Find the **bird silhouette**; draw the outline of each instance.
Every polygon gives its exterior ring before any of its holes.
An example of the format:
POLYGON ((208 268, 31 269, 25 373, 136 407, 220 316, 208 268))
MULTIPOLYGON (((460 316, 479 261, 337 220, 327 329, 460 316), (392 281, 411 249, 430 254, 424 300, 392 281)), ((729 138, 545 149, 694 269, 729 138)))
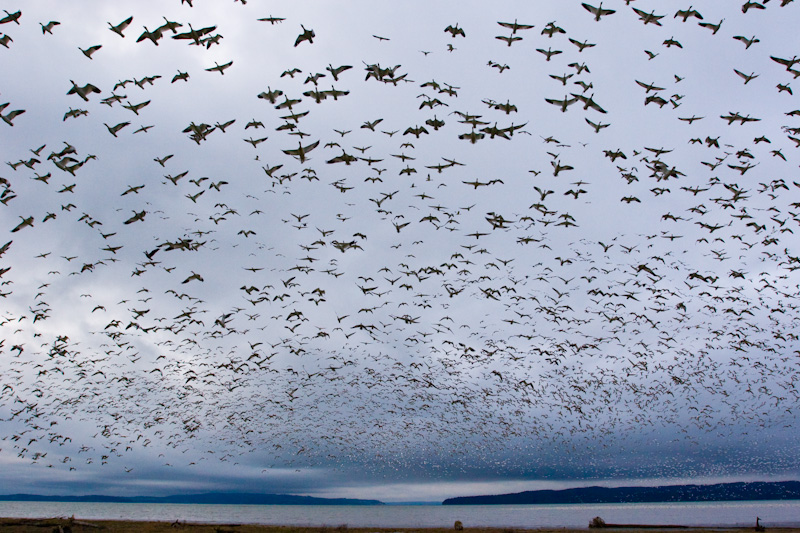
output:
POLYGON ((506 22, 496 22, 501 26, 512 30, 512 35, 516 33, 517 31, 522 30, 532 29, 535 25, 523 24, 519 24, 516 19, 512 23, 506 22))
POLYGON ((136 43, 149 39, 153 44, 157 46, 159 45, 158 41, 164 36, 160 27, 152 31, 148 30, 145 25, 144 31, 137 39, 136 43))
POLYGON ((87 58, 92 59, 92 55, 98 50, 103 47, 101 46, 103 45, 96 45, 89 47, 86 49, 81 49, 79 46, 79 49, 87 58))
POLYGON ((40 25, 42 29, 42 34, 52 34, 52 31, 55 26, 60 25, 60 22, 52 20, 45 24, 41 23, 40 24, 40 25))
POLYGON ((222 75, 224 75, 224 71, 228 68, 233 64, 233 61, 228 61, 230 62, 220 65, 215 62, 215 66, 213 67, 207 68, 204 70, 211 72, 216 71, 220 73, 222 75))
POLYGON ((616 11, 611 9, 602 9, 602 2, 596 7, 592 6, 586 3, 581 3, 582 7, 594 15, 595 15, 595 21, 600 21, 601 17, 609 15, 616 13, 616 11))
POLYGON ((690 18, 696 18, 699 20, 703 20, 702 16, 697 10, 693 9, 693 6, 691 6, 684 10, 678 10, 675 14, 673 18, 681 18, 684 23, 690 18))
POLYGON ((449 25, 443 30, 446 32, 450 33, 451 37, 455 38, 456 36, 461 35, 462 37, 466 37, 465 32, 463 29, 458 26, 457 22, 455 26, 451 25, 449 25))
POLYGON ((20 25, 19 20, 22 14, 20 9, 13 13, 9 13, 6 9, 2 10, 6 13, 5 17, 0 18, 0 24, 5 24, 10 22, 14 22, 15 24, 20 25))
POLYGON ((7 103, 0 105, 0 118, 8 125, 13 127, 13 122, 14 118, 26 112, 20 109, 10 111, 4 115, 2 112, 8 104, 7 103))
POLYGON ((760 42, 760 39, 759 39, 754 36, 750 37, 752 38, 747 38, 743 36, 739 35, 740 36, 734 36, 733 38, 742 42, 745 44, 745 49, 749 49, 749 47, 753 44, 760 42))
POLYGON ((76 94, 82 98, 83 100, 88 101, 88 95, 92 93, 101 93, 100 89, 95 86, 91 84, 86 84, 80 87, 76 85, 74 81, 70 80, 72 87, 67 93, 67 95, 76 94))
POLYGON ((133 17, 131 16, 116 25, 112 25, 109 21, 107 24, 109 25, 109 29, 123 38, 125 37, 123 33, 126 28, 132 23, 133 17))
POLYGON ((305 27, 301 25, 303 31, 296 39, 294 46, 296 47, 302 42, 306 41, 313 45, 313 39, 315 35, 314 31, 306 29, 305 27))
POLYGON ((662 25, 660 21, 666 15, 655 15, 654 10, 649 13, 642 10, 636 8, 632 8, 634 12, 638 15, 645 25, 650 24, 654 24, 658 26, 662 25))

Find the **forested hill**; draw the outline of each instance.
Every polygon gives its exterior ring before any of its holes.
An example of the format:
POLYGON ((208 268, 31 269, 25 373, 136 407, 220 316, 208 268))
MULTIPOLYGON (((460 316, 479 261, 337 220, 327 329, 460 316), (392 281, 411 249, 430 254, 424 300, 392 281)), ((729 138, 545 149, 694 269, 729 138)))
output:
POLYGON ((304 496, 277 494, 231 493, 205 493, 203 494, 189 494, 158 497, 154 496, 144 496, 124 497, 100 495, 68 496, 57 496, 24 494, 0 495, 0 501, 40 501, 139 503, 221 504, 244 505, 248 504, 259 505, 383 505, 379 500, 365 500, 341 498, 337 499, 319 498, 304 496))
POLYGON ((783 481, 781 482, 744 482, 703 485, 682 485, 647 487, 590 487, 559 490, 546 490, 528 491, 510 494, 447 498, 442 505, 528 504, 563 504, 669 502, 726 501, 768 500, 787 500, 800 499, 800 481, 783 481))

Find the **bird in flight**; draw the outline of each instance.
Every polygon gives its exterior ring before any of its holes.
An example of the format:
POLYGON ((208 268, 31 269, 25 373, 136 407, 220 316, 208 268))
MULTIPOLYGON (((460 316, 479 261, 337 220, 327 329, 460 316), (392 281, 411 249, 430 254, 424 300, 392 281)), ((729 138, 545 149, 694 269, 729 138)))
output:
POLYGON ((6 16, 0 19, 0 24, 5 24, 10 22, 14 22, 15 24, 20 25, 19 20, 22 14, 20 10, 14 13, 10 13, 4 9, 6 16))
POLYGON ((5 114, 2 114, 2 111, 10 104, 7 103, 0 105, 0 117, 8 125, 13 127, 13 119, 21 114, 25 113, 25 110, 13 110, 5 114))
POLYGON ((33 227, 33 220, 35 219, 31 216, 26 218, 21 216, 22 220, 19 224, 12 229, 11 230, 12 233, 16 233, 25 227, 33 227))
POLYGON ((335 81, 339 81, 338 76, 343 72, 347 70, 352 69, 352 65, 342 65, 338 67, 334 67, 330 64, 325 69, 330 72, 335 81))
POLYGON ((690 7, 684 10, 680 10, 676 12, 673 18, 681 18, 683 22, 687 22, 688 18, 693 17, 703 21, 702 15, 696 10, 692 8, 694 7, 690 5, 690 7))
POLYGON ((264 21, 268 22, 273 25, 277 23, 279 23, 285 20, 285 18, 271 16, 271 15, 268 17, 256 19, 259 21, 264 21))
POLYGON ((79 49, 85 56, 91 60, 92 59, 92 55, 101 48, 102 48, 102 45, 96 45, 89 47, 86 49, 81 49, 79 46, 79 49))
POLYGON ((559 106, 562 112, 566 112, 568 107, 578 101, 578 97, 568 98, 565 96, 564 100, 559 100, 555 99, 545 98, 545 101, 549 103, 554 105, 559 106))
POLYGON ((513 23, 505 22, 496 22, 501 26, 512 30, 512 35, 516 33, 519 30, 523 30, 532 29, 535 25, 522 24, 518 23, 516 18, 513 23))
POLYGON ((301 26, 303 31, 296 39, 294 46, 296 47, 302 42, 307 41, 311 44, 313 44, 313 38, 316 36, 313 30, 306 29, 302 24, 301 26))
POLYGON ((116 25, 112 25, 109 21, 107 24, 109 25, 109 29, 123 38, 125 37, 123 31, 132 23, 133 17, 131 16, 116 25))
POLYGON ((588 41, 586 41, 580 42, 572 38, 568 38, 569 41, 573 44, 579 48, 579 53, 583 51, 584 49, 589 48, 596 46, 596 44, 592 43, 588 43, 588 41))
POLYGON ((314 149, 318 146, 320 141, 316 141, 304 147, 300 142, 297 149, 282 150, 283 152, 296 158, 303 164, 306 160, 306 154, 314 149))
POLYGON ((81 87, 77 86, 77 85, 74 81, 70 80, 72 84, 72 88, 65 94, 69 95, 72 94, 76 94, 86 101, 88 101, 88 95, 92 93, 96 93, 100 94, 101 90, 95 86, 89 83, 81 87))
POLYGON ((508 46, 510 47, 513 43, 514 42, 522 40, 522 37, 516 36, 512 35, 508 36, 496 36, 496 39, 506 41, 508 46))
POLYGON ((616 13, 616 11, 611 9, 602 9, 602 1, 599 6, 595 7, 587 3, 583 3, 581 4, 584 8, 595 16, 595 21, 600 21, 601 17, 609 15, 616 13))
POLYGON ((733 39, 737 40, 745 44, 745 49, 749 49, 749 47, 753 44, 760 42, 760 39, 759 39, 754 36, 750 37, 752 38, 747 38, 743 36, 739 35, 733 37, 733 39))
POLYGON ((60 25, 60 22, 56 21, 50 21, 46 24, 40 23, 40 24, 42 28, 42 34, 43 34, 47 33, 52 34, 52 30, 56 25, 60 25))
POLYGON ((444 30, 445 32, 449 32, 454 39, 458 34, 465 38, 465 33, 464 29, 459 27, 457 22, 455 26, 451 25, 448 25, 444 30))
POLYGON ((104 123, 110 133, 116 138, 119 131, 130 124, 130 122, 125 121, 127 122, 122 122, 117 124, 113 126, 109 126, 109 125, 104 123))
POLYGON ((215 66, 214 67, 206 68, 205 70, 210 72, 217 71, 222 75, 224 75, 224 71, 232 65, 233 61, 228 61, 230 62, 220 65, 215 62, 215 66))
POLYGON ((655 15, 654 10, 649 13, 642 10, 636 8, 632 8, 634 12, 638 15, 645 25, 650 23, 658 26, 662 25, 660 21, 666 15, 655 15))
POLYGON ((749 74, 745 74, 737 69, 733 69, 735 73, 743 79, 744 79, 744 83, 745 85, 752 80, 758 77, 760 75, 753 73, 749 74))
POLYGON ((707 28, 712 30, 712 35, 716 35, 725 19, 721 19, 718 23, 714 24, 715 23, 701 22, 697 24, 702 27, 707 28))

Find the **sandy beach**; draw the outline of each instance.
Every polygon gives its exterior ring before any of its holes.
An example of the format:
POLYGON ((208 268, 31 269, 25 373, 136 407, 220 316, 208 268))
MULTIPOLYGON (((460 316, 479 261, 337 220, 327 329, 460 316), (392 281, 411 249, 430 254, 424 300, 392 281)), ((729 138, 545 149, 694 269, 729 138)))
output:
MULTIPOLYGON (((105 533, 342 533, 411 533, 415 532, 428 533, 441 533, 452 532, 455 528, 350 528, 346 525, 323 527, 308 527, 269 525, 237 524, 208 524, 188 522, 124 521, 103 521, 57 518, 26 519, 0 518, 0 533, 96 533, 102 530, 105 533)), ((567 533, 573 531, 589 532, 588 523, 586 528, 475 528, 463 527, 463 533, 512 533, 518 531, 526 531, 567 533)), ((651 533, 661 531, 674 531, 673 528, 648 527, 644 528, 629 527, 621 528, 607 527, 599 531, 611 533, 621 532, 630 533, 651 533)), ((745 532, 756 530, 752 527, 694 527, 679 529, 687 533, 717 531, 745 532)), ((800 533, 800 528, 768 528, 769 533, 800 533)))

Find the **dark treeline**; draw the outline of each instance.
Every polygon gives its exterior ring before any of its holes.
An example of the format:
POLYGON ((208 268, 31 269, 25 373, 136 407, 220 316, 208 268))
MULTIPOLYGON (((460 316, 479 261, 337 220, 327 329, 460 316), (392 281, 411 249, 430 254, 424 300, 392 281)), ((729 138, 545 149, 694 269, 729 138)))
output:
POLYGON ((744 482, 703 485, 685 485, 646 487, 590 487, 559 490, 549 490, 527 491, 521 493, 450 498, 444 501, 443 505, 527 504, 584 504, 607 503, 684 502, 719 501, 784 500, 800 499, 800 481, 785 481, 783 482, 744 482))

